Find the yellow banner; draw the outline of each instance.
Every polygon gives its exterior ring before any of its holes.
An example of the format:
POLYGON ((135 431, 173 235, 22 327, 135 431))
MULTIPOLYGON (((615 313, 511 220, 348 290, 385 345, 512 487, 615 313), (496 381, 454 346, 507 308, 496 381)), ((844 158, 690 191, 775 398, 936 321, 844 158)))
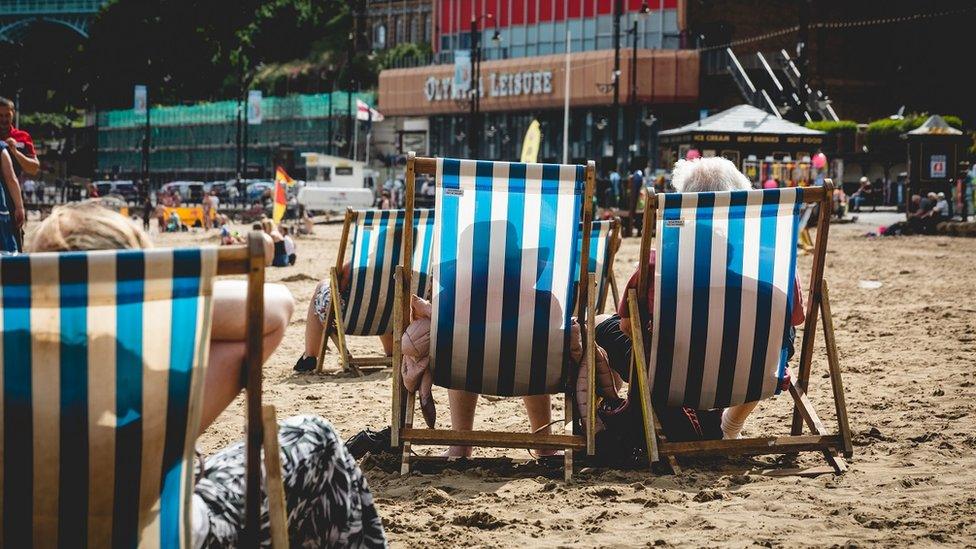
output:
POLYGON ((540 124, 537 120, 533 120, 528 128, 524 138, 520 161, 524 163, 533 163, 537 162, 539 149, 541 138, 540 124))
MULTIPOLYGON (((180 207, 164 207, 164 215, 167 220, 171 217, 172 212, 176 212, 182 223, 190 227, 198 226, 202 227, 204 216, 202 206, 184 206, 180 207)), ((212 221, 216 218, 216 212, 212 208, 209 213, 212 221)))

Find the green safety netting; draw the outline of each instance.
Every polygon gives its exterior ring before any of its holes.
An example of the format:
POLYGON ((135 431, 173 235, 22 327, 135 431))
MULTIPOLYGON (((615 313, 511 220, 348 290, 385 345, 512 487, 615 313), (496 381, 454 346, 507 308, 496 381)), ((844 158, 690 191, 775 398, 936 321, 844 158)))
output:
MULTIPOLYGON (((237 104, 234 100, 193 105, 154 107, 150 109, 151 152, 150 164, 152 172, 207 171, 226 171, 235 167, 237 156, 237 104)), ((287 144, 299 150, 324 151, 328 140, 328 122, 330 94, 262 98, 263 121, 261 125, 247 125, 248 164, 271 165, 276 147, 287 144)), ((139 171, 142 160, 141 145, 145 130, 145 115, 129 110, 100 112, 98 120, 98 164, 101 171, 139 171)), ((332 93, 334 125, 333 131, 339 133, 349 112, 346 92, 332 93)), ((352 94, 353 107, 356 97, 373 106, 375 96, 371 93, 352 94)))
MULTIPOLYGON (((330 97, 333 104, 333 116, 340 116, 347 111, 349 104, 349 96, 344 92, 336 92, 331 94, 297 95, 282 97, 264 97, 261 103, 264 121, 286 119, 323 118, 328 116, 330 97)), ((169 106, 155 106, 150 109, 150 126, 174 126, 208 124, 236 124, 238 103, 232 100, 191 105, 169 106)), ((145 125, 145 114, 138 114, 131 109, 102 112, 98 115, 99 128, 114 128, 141 127, 145 125)), ((350 94, 353 101, 357 98, 374 106, 374 94, 369 91, 350 94)))

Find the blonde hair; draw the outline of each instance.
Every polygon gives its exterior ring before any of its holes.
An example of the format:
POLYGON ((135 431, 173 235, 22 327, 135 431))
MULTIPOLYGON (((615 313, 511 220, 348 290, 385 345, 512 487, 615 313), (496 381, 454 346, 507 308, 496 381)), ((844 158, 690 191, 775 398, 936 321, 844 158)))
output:
POLYGON ((90 250, 151 248, 152 244, 146 233, 119 213, 104 206, 96 199, 67 204, 55 207, 51 213, 32 234, 27 249, 31 252, 81 251, 90 250))

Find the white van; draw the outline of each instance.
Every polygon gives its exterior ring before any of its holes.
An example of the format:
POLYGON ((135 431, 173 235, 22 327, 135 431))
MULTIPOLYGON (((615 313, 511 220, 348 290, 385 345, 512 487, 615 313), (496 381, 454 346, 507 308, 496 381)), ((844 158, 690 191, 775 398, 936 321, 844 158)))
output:
POLYGON ((297 201, 308 210, 340 212, 350 207, 357 209, 373 207, 375 200, 375 182, 378 176, 377 171, 367 169, 365 163, 344 158, 315 153, 302 153, 306 169, 306 184, 299 190, 297 201))

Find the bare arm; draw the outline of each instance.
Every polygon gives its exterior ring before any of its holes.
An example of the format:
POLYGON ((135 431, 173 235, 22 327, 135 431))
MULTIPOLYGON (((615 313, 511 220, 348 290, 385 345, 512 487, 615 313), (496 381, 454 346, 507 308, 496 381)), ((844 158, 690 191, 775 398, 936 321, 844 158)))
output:
POLYGON ((24 210, 23 199, 20 186, 19 181, 13 169, 11 158, 7 151, 0 151, 0 171, 2 171, 2 179, 8 190, 12 200, 11 211, 14 220, 15 228, 19 228, 23 226, 24 218, 24 210))
MULTIPOLYGON (((243 280, 223 280, 214 282, 213 297, 213 317, 211 341, 245 341, 245 331, 247 282, 243 280)), ((294 301, 291 294, 285 286, 278 284, 266 284, 264 290, 265 307, 263 334, 266 335, 279 330, 283 331, 290 319, 294 306, 294 301)))
POLYGON ((18 163, 23 171, 27 174, 32 176, 38 174, 40 167, 40 163, 37 157, 30 157, 23 154, 15 147, 10 147, 9 150, 11 151, 14 158, 18 163))

